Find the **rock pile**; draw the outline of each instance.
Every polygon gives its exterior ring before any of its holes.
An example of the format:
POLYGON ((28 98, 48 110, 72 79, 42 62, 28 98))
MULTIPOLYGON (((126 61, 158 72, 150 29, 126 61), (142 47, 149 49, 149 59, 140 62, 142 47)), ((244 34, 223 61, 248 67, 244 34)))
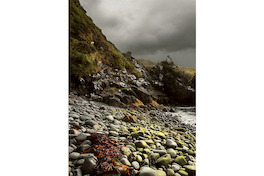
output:
MULTIPOLYGON (((132 170, 131 175, 148 176, 181 176, 194 176, 196 171, 196 148, 195 127, 182 124, 179 120, 162 111, 158 110, 145 111, 145 112, 109 106, 98 102, 84 100, 80 97, 71 94, 69 100, 69 175, 73 176, 92 175, 98 175, 94 172, 97 165, 102 163, 97 159, 103 156, 97 156, 96 153, 89 150, 94 145, 90 139, 91 133, 106 134, 109 138, 114 140, 120 147, 120 156, 119 161, 129 169, 132 170)), ((106 176, 115 175, 122 175, 116 171, 115 166, 109 172, 99 173, 106 176)))

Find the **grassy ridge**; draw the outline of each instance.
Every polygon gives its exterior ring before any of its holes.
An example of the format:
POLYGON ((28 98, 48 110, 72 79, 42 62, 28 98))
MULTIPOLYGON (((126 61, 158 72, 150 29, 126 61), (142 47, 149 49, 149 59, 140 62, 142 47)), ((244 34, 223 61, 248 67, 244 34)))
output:
MULTIPOLYGON (((186 68, 179 66, 174 66, 174 70, 176 73, 180 73, 182 75, 189 81, 193 78, 196 73, 196 69, 194 68, 186 68)), ((149 70, 157 65, 158 63, 150 59, 143 59, 141 58, 136 60, 145 66, 145 68, 147 68, 149 70)))
POLYGON ((126 68, 127 70, 132 72, 134 68, 133 64, 124 57, 111 42, 107 41, 106 37, 102 33, 101 29, 98 28, 93 22, 91 18, 86 15, 86 11, 83 9, 78 0, 70 0, 70 73, 71 81, 76 82, 81 78, 86 76, 97 72, 101 69, 98 65, 98 62, 102 62, 110 67, 119 69, 126 68))
POLYGON ((135 60, 137 60, 137 61, 144 65, 147 69, 151 69, 152 68, 156 65, 157 65, 157 62, 154 61, 150 59, 144 59, 140 58, 135 60))

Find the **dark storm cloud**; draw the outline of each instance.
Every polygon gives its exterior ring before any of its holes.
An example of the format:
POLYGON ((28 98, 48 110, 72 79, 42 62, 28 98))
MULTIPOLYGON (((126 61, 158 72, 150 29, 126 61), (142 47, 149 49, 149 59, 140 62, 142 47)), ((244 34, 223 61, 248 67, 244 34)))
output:
POLYGON ((139 58, 150 58, 155 60, 159 60, 169 55, 172 57, 177 64, 187 67, 195 67, 195 0, 79 0, 89 16, 94 20, 95 24, 101 28, 108 40, 115 44, 117 48, 123 52, 132 51, 132 56, 139 58))

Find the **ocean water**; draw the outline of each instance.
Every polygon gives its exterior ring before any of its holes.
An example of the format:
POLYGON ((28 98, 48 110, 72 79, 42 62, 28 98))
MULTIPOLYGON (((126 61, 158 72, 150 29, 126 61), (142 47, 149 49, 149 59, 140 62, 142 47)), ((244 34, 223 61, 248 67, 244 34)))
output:
POLYGON ((196 127, 196 108, 194 107, 176 107, 177 112, 169 113, 173 116, 182 122, 182 123, 192 125, 190 126, 196 127))

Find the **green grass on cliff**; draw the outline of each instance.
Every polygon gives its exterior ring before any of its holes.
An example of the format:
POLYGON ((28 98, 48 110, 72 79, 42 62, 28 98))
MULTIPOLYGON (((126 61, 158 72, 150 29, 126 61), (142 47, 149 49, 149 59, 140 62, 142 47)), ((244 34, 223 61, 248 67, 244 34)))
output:
POLYGON ((91 18, 86 15, 86 11, 83 9, 78 0, 70 0, 70 73, 71 81, 78 81, 80 78, 100 71, 100 67, 98 66, 98 62, 101 61, 110 67, 119 69, 126 68, 129 72, 133 72, 134 68, 133 64, 125 58, 111 42, 107 41, 106 37, 102 33, 101 29, 98 28, 93 22, 91 18))
POLYGON ((154 67, 156 64, 157 66, 157 62, 154 61, 150 59, 144 59, 140 58, 135 60, 137 60, 137 61, 141 63, 141 64, 145 66, 145 68, 150 69, 154 67))

